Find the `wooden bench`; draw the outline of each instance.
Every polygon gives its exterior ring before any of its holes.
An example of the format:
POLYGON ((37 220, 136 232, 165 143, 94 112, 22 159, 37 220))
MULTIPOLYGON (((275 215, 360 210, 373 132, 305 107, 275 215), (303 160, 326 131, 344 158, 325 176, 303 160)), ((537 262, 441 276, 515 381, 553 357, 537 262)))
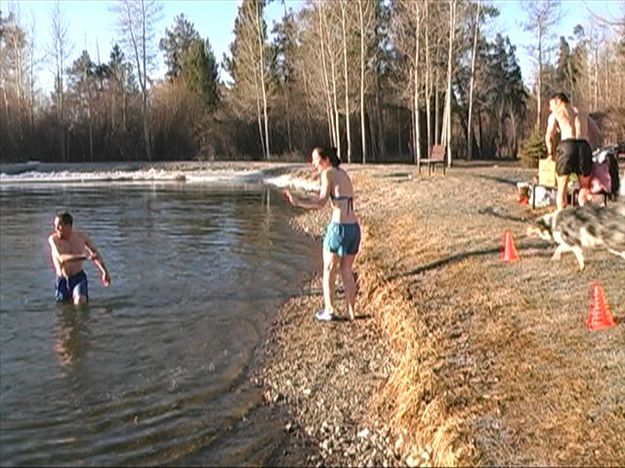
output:
POLYGON ((418 171, 419 175, 421 172, 421 163, 427 164, 428 168, 428 175, 431 175, 433 166, 434 167, 438 164, 442 165, 443 169, 443 175, 445 175, 446 169, 445 147, 442 145, 433 145, 430 151, 429 157, 425 159, 417 159, 418 171))

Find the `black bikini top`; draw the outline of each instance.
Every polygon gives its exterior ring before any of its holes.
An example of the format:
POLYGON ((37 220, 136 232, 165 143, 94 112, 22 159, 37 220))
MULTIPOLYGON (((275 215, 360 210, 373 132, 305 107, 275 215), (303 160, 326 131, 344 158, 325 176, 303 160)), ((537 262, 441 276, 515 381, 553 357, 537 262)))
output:
POLYGON ((347 205, 349 209, 353 210, 353 196, 336 196, 332 194, 330 194, 330 198, 334 201, 347 200, 347 205))

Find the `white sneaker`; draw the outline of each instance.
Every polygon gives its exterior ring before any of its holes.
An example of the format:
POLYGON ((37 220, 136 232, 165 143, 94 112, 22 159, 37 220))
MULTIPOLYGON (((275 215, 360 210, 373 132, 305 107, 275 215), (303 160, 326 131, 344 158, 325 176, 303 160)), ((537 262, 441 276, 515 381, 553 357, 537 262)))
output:
POLYGON ((325 310, 319 310, 315 315, 316 320, 323 321, 332 321, 336 319, 336 315, 332 312, 328 312, 325 310))

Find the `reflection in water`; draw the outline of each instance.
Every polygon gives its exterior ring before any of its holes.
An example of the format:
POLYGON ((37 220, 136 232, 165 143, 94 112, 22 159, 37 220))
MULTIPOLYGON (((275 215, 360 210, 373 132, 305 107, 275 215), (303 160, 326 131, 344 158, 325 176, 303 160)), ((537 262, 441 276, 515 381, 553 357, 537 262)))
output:
POLYGON ((57 305, 56 318, 54 327, 54 331, 56 339, 54 346, 54 350, 57 354, 60 363, 62 367, 78 364, 82 358, 86 355, 89 347, 89 325, 91 313, 97 313, 111 316, 113 309, 107 305, 95 308, 87 304, 76 306, 72 304, 63 303, 57 305))
POLYGON ((55 328, 56 341, 54 347, 59 359, 59 363, 63 366, 67 366, 74 365, 86 355, 88 343, 87 338, 88 330, 89 312, 88 305, 77 307, 71 304, 59 304, 57 307, 57 314, 55 328))
MULTIPOLYGON (((2 465, 120 465, 182 463, 221 465, 264 464, 268 452, 283 435, 280 425, 240 426, 242 420, 251 420, 261 402, 260 392, 247 381, 254 352, 281 303, 297 292, 305 276, 320 261, 317 243, 296 237, 288 225, 290 212, 278 194, 258 186, 212 188, 183 184, 77 186, 0 187, 0 286, 0 460, 2 465), (46 239, 54 211, 66 207, 74 214, 76 228, 92 233, 116 281, 107 289, 97 281, 90 282, 90 303, 81 309, 69 304, 55 305, 53 291, 54 279, 46 239)), ((92 264, 85 265, 89 278, 99 277, 92 264)))

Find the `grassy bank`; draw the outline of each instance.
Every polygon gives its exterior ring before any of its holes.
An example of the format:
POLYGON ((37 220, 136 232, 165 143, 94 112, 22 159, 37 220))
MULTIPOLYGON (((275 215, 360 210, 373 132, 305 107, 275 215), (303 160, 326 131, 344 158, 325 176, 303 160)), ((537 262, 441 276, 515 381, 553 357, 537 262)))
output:
MULTIPOLYGON (((265 382, 274 399, 287 402, 293 409, 293 426, 300 428, 307 445, 319 452, 301 463, 444 465, 621 465, 625 464, 625 330, 621 322, 625 319, 625 263, 604 251, 589 252, 587 270, 579 273, 573 255, 565 255, 560 263, 548 261, 554 248, 546 242, 524 237, 525 228, 540 213, 516 202, 515 181, 531 179, 532 172, 515 167, 454 167, 446 176, 420 177, 413 166, 351 167, 357 192, 356 208, 364 225, 363 249, 357 261, 359 290, 358 307, 364 318, 353 323, 317 324, 310 318, 321 305, 320 284, 315 279, 306 294, 287 303, 274 327, 265 368, 265 382), (589 309, 589 287, 594 280, 601 283, 620 325, 607 331, 591 332, 583 325, 589 309), (499 255, 505 230, 512 230, 522 261, 510 264, 501 262, 499 255)), ((297 226, 310 233, 319 234, 329 213, 305 212, 296 219, 297 226)))

